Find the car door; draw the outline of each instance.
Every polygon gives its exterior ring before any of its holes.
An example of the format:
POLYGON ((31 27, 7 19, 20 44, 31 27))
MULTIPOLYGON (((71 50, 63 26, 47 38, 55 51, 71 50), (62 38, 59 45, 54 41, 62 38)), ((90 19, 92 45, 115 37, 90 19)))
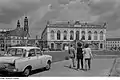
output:
POLYGON ((38 62, 37 60, 39 67, 40 68, 45 67, 44 64, 44 59, 45 61, 44 57, 45 58, 43 54, 40 49, 36 49, 37 58, 38 62))
POLYGON ((35 49, 30 49, 29 53, 28 54, 28 64, 31 65, 33 70, 38 69, 38 58, 36 54, 35 49))

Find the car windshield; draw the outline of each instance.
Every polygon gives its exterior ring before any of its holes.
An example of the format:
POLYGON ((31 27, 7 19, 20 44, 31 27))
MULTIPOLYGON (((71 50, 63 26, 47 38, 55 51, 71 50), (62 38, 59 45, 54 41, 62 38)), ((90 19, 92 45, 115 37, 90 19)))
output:
POLYGON ((26 50, 25 49, 17 48, 10 48, 9 50, 8 48, 7 55, 7 56, 11 56, 20 57, 25 57, 26 55, 26 50))

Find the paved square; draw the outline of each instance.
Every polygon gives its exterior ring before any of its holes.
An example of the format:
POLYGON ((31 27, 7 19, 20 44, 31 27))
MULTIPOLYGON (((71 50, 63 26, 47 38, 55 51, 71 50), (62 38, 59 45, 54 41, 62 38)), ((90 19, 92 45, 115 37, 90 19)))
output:
POLYGON ((31 75, 32 77, 36 77, 34 76, 39 77, 39 76, 46 77, 82 77, 86 76, 91 77, 103 77, 108 76, 109 73, 111 68, 112 68, 113 63, 114 59, 94 59, 92 62, 92 67, 90 71, 82 71, 80 70, 78 71, 74 69, 71 69, 67 67, 64 67, 69 65, 69 61, 65 61, 57 62, 52 64, 52 68, 48 71, 43 72, 31 75))

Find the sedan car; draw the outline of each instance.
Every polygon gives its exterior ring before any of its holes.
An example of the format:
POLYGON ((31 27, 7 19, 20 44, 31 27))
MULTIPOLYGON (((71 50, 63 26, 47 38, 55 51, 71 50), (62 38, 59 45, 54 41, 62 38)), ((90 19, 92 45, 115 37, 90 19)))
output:
POLYGON ((6 71, 10 73, 21 72, 23 72, 21 73, 25 76, 29 76, 32 70, 40 69, 41 68, 46 68, 44 69, 49 70, 51 67, 52 60, 52 56, 48 55, 44 55, 41 51, 41 49, 37 47, 13 47, 9 48, 5 55, 6 56, 0 57, 0 71, 6 71))

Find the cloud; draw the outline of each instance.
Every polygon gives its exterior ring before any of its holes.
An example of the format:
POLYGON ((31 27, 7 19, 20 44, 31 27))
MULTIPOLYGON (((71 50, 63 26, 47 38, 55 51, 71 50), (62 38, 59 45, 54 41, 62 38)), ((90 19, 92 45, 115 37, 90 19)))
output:
POLYGON ((27 14, 29 12, 38 8, 39 4, 40 1, 38 0, 33 0, 35 1, 31 0, 0 0, 0 15, 1 13, 0 18, 0 23, 3 23, 10 24, 12 20, 16 19, 22 16, 26 13, 27 14))
POLYGON ((91 22, 98 22, 96 23, 103 22, 107 22, 107 29, 108 31, 113 30, 112 32, 108 32, 113 35, 115 30, 116 31, 120 32, 116 29, 119 29, 120 21, 120 0, 92 0, 87 6, 87 4, 89 0, 83 0, 85 1, 84 5, 80 0, 0 0, 0 24, 1 28, 15 28, 17 19, 21 18, 21 21, 23 21, 23 17, 25 13, 28 17, 29 15, 29 22, 30 30, 32 35, 35 36, 36 34, 41 35, 41 33, 45 27, 47 20, 55 21, 56 20, 77 20, 91 22))
POLYGON ((118 30, 108 31, 107 30, 107 35, 106 33, 107 38, 120 38, 120 34, 119 36, 120 32, 120 29, 116 29, 118 30))

